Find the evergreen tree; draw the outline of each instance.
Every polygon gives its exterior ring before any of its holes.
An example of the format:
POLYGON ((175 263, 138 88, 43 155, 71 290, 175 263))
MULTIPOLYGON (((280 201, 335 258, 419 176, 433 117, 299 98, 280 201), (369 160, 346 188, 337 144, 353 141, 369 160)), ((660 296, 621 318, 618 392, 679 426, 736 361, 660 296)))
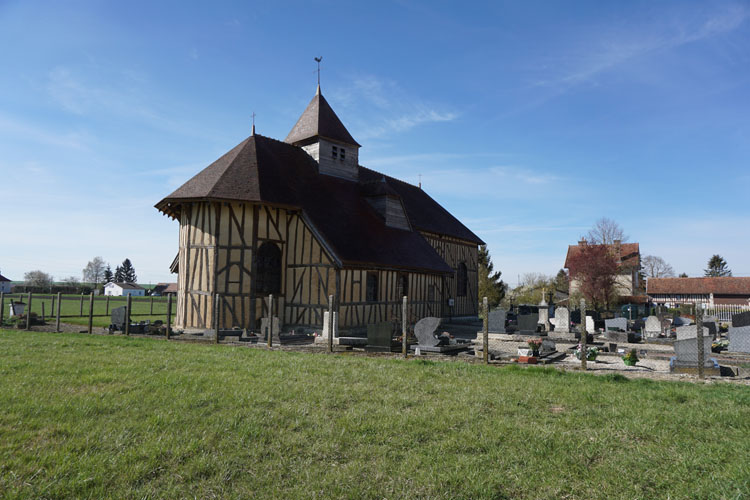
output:
POLYGON ((486 245, 482 245, 479 249, 478 258, 478 282, 479 280, 478 290, 479 302, 481 305, 483 297, 487 296, 489 307, 492 308, 497 307, 505 295, 506 285, 500 278, 502 273, 499 271, 493 272, 494 267, 486 245))
POLYGON ((731 270, 727 268, 727 262, 719 255, 717 254, 712 256, 708 263, 708 268, 704 270, 705 276, 710 277, 721 277, 732 276, 731 270))
POLYGON ((105 284, 110 283, 114 281, 114 275, 109 264, 107 264, 107 266, 104 271, 104 282, 105 284))
POLYGON ((117 283, 121 283, 125 282, 125 279, 122 266, 118 265, 115 270, 114 277, 114 282, 117 283))
POLYGON ((123 282, 133 283, 137 283, 137 277, 133 266, 130 260, 127 257, 123 262, 121 266, 118 266, 122 274, 123 282))
POLYGON ((555 280, 554 284, 555 290, 566 293, 569 293, 569 283, 568 276, 564 269, 560 269, 557 274, 555 280))

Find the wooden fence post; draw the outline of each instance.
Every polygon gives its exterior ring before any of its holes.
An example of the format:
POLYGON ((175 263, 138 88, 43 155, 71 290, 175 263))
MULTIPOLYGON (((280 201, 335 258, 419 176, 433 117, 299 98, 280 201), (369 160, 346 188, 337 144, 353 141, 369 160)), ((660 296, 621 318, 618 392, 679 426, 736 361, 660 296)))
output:
POLYGON ((83 309, 84 295, 85 294, 81 293, 80 302, 80 312, 79 316, 83 317, 83 309))
POLYGON ((404 358, 408 358, 407 328, 407 318, 408 302, 408 298, 405 294, 402 299, 402 337, 402 354, 404 358))
POLYGON ((488 315, 489 311, 488 302, 488 298, 484 296, 483 301, 484 320, 483 329, 483 360, 486 365, 489 361, 488 350, 488 315))
POLYGON ((28 291, 28 295, 27 302, 28 302, 26 310, 27 321, 26 328, 28 330, 30 330, 31 322, 31 315, 32 297, 32 293, 28 291))
POLYGON ((60 319, 61 311, 60 313, 62 303, 61 292, 57 292, 57 299, 56 320, 56 332, 60 332, 60 319))
POLYGON ((130 293, 128 293, 126 299, 126 305, 125 332, 126 336, 129 336, 130 332, 130 323, 131 305, 132 297, 130 293))
POLYGON ((110 296, 108 295, 106 295, 106 302, 105 315, 108 316, 109 316, 109 308, 110 296))
POLYGON ((42 300, 41 305, 41 314, 42 322, 46 321, 45 320, 45 312, 46 314, 45 308, 45 304, 44 300, 42 300))
POLYGON ((218 293, 216 293, 214 303, 214 313, 213 317, 214 321, 215 337, 215 343, 218 344, 219 342, 219 311, 220 297, 218 293))
POLYGON ((332 354, 333 350, 333 295, 329 295, 328 300, 328 328, 326 333, 328 337, 327 340, 327 352, 332 354))
POLYGON ((4 299, 4 292, 0 292, 0 325, 2 325, 4 314, 4 304, 5 306, 4 299))
POLYGON ((170 339, 171 327, 171 316, 172 300, 172 296, 173 295, 169 294, 167 300, 167 311, 166 334, 166 339, 168 340, 170 339))
POLYGON ((268 294, 268 315, 267 338, 267 347, 272 348, 273 344, 273 329, 274 331, 273 324, 273 294, 268 294))
POLYGON ((704 339, 703 332, 703 316, 701 307, 697 303, 695 306, 695 317, 697 332, 696 332, 698 364, 698 375, 699 379, 704 379, 705 376, 704 371, 705 354, 703 340, 704 339))
POLYGON ((90 293, 89 302, 89 308, 88 329, 88 333, 91 334, 93 333, 93 320, 94 298, 94 293, 92 292, 90 293))
POLYGON ((153 311, 154 297, 155 296, 151 295, 150 300, 150 315, 153 315, 153 311))
POLYGON ((581 369, 586 371, 587 367, 587 341, 586 318, 586 306, 585 299, 582 298, 580 301, 581 317, 580 330, 581 328, 581 369))

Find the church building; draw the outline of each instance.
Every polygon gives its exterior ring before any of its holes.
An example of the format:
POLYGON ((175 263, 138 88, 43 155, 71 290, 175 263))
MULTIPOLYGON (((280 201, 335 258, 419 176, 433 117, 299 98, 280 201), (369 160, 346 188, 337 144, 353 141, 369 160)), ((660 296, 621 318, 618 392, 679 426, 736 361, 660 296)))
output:
POLYGON ((217 318, 221 328, 238 327, 258 331, 261 318, 267 315, 267 296, 273 295, 273 310, 284 330, 302 328, 321 329, 329 295, 333 295, 339 330, 360 331, 367 325, 400 317, 401 297, 408 296, 413 319, 429 316, 476 316, 478 312, 478 246, 484 242, 420 188, 359 165, 359 147, 321 93, 319 89, 283 142, 254 133, 158 203, 155 208, 179 222, 179 252, 171 269, 178 273, 176 328, 208 329, 217 318))

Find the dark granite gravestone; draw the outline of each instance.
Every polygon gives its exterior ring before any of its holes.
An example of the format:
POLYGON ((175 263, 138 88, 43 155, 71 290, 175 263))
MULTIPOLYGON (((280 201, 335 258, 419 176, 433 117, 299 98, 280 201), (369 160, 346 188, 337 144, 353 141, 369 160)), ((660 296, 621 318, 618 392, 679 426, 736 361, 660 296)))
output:
POLYGON ((367 344, 365 348, 367 351, 384 352, 390 352, 392 345, 392 326, 391 322, 382 322, 380 323, 367 325, 367 344))
POLYGON ((750 311, 732 315, 732 326, 736 328, 746 326, 750 326, 750 311))
POLYGON ((496 309, 489 312, 488 319, 488 331, 494 333, 506 333, 505 325, 506 319, 506 311, 502 309, 496 309))
POLYGON ((676 326, 686 326, 691 324, 691 320, 688 318, 680 317, 678 316, 673 318, 673 325, 676 326))
POLYGON ((126 306, 123 306, 115 308, 111 311, 111 324, 114 330, 124 330, 127 321, 126 316, 126 306))
POLYGON ((614 318, 605 320, 605 327, 606 331, 615 330, 624 332, 628 330, 627 319, 625 318, 614 318))
POLYGON ((538 313, 534 313, 532 314, 518 315, 518 329, 519 333, 524 334, 532 334, 537 332, 538 320, 539 320, 538 313))
POLYGON ((579 310, 572 310, 574 311, 570 311, 570 321, 574 324, 579 325, 581 322, 581 311, 579 310))

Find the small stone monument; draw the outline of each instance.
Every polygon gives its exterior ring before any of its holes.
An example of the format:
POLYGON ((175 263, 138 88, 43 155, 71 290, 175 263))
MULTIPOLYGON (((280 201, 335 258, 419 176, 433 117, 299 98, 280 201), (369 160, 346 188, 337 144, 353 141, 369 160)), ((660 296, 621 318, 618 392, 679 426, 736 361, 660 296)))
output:
POLYGON ((649 316, 646 320, 644 329, 645 337, 652 338, 659 337, 662 331, 661 326, 661 322, 657 316, 649 316))
POLYGON ((537 330, 537 326, 539 322, 539 317, 538 313, 531 313, 529 314, 523 314, 517 316, 518 326, 518 332, 521 334, 531 335, 536 334, 537 330))
MULTIPOLYGON (((676 328, 676 332, 677 340, 682 340, 694 338, 697 338, 697 325, 688 325, 686 326, 680 326, 676 328)), ((712 339, 712 337, 709 337, 709 329, 704 326, 703 329, 703 333, 704 339, 707 338, 712 339)), ((711 351, 710 344, 709 346, 707 353, 711 351)))
MULTIPOLYGON (((272 330, 271 334, 273 343, 280 344, 280 339, 279 335, 280 333, 280 328, 279 319, 277 316, 273 316, 272 330)), ((261 319, 261 338, 268 339, 267 335, 269 327, 269 320, 266 316, 261 319)))
MULTIPOLYGON (((322 337, 327 339, 329 330, 329 312, 325 311, 323 315, 323 326, 322 337)), ((333 314, 333 335, 334 339, 338 338, 338 313, 334 311, 333 314)))
POLYGON ((110 329, 123 331, 125 327, 127 321, 126 316, 126 306, 123 306, 112 309, 111 314, 111 322, 110 329))
POLYGON ((554 330, 555 334, 565 334, 570 332, 570 321, 569 310, 565 307, 558 307, 555 309, 554 326, 554 330))
POLYGON ((392 344, 392 329, 393 327, 391 322, 382 322, 380 323, 367 325, 367 344, 364 350, 378 352, 391 352, 392 344))
POLYGON ((745 312, 732 315, 732 326, 737 327, 750 326, 750 311, 745 312))
POLYGON ((12 298, 9 307, 9 314, 11 317, 16 316, 20 316, 24 314, 25 307, 26 303, 18 301, 13 301, 12 298))
POLYGON ((418 321, 414 327, 414 332, 419 344, 410 348, 413 350, 420 349, 421 353, 427 352, 436 353, 453 353, 467 349, 472 345, 469 343, 458 343, 450 339, 447 334, 437 336, 435 333, 441 322, 441 318, 433 317, 425 317, 418 321))
POLYGON ((586 331, 590 333, 594 333, 596 331, 595 324, 593 317, 587 315, 586 318, 586 331))
POLYGON ((729 327, 729 343, 728 350, 732 352, 750 353, 750 325, 745 326, 733 327, 729 327))
POLYGON ((703 319, 703 326, 708 328, 709 332, 709 336, 713 339, 717 338, 718 328, 717 326, 718 320, 715 316, 705 316, 703 319))
POLYGON ((605 330, 608 331, 612 330, 625 332, 629 330, 628 329, 627 318, 622 318, 605 319, 605 330))
POLYGON ((488 331, 491 333, 506 333, 505 325, 507 313, 504 309, 501 308, 490 311, 488 317, 488 331))
MULTIPOLYGON (((670 372, 677 373, 698 374, 698 340, 696 335, 691 338, 687 338, 679 339, 674 342, 675 357, 670 360, 670 372)), ((703 344, 705 356, 704 365, 704 375, 715 376, 720 376, 720 368, 717 362, 713 359, 708 357, 708 353, 710 353, 712 340, 710 337, 703 337, 703 344)))
POLYGON ((549 309, 548 304, 545 299, 546 291, 547 290, 543 289, 542 299, 539 304, 538 315, 538 325, 541 325, 541 332, 547 332, 551 330, 551 325, 549 321, 549 309))

